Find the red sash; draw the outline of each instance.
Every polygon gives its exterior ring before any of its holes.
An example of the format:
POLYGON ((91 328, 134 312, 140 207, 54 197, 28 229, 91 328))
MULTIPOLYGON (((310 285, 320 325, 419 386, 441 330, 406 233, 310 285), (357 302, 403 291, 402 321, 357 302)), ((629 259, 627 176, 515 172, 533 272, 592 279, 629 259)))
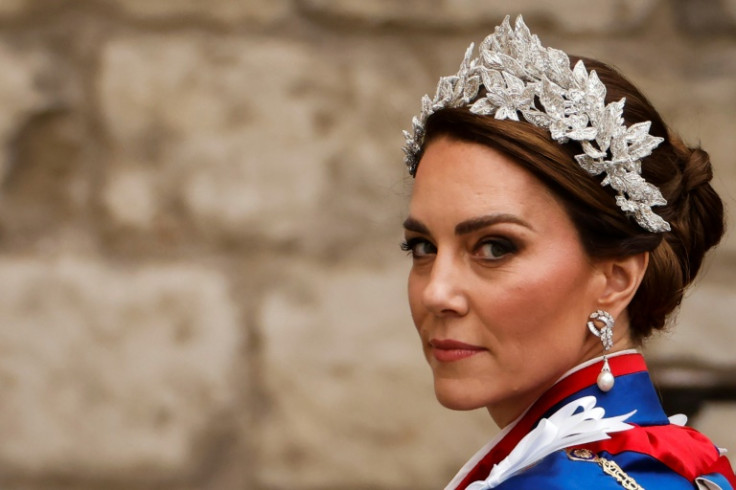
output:
POLYGON ((631 451, 648 455, 661 462, 675 472, 693 483, 696 477, 713 473, 721 473, 735 489, 736 487, 736 478, 728 460, 725 456, 720 456, 719 452, 710 440, 692 428, 673 425, 636 427, 627 431, 612 434, 610 439, 595 442, 582 446, 596 453, 604 451, 614 455, 626 451, 631 451))

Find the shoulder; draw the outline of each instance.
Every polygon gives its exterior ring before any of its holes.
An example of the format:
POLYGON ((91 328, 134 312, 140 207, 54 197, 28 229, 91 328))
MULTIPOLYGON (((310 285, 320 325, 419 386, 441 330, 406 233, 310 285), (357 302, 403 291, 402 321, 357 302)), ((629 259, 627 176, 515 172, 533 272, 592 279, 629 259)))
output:
POLYGON ((624 488, 655 490, 691 490, 695 487, 686 479, 662 466, 659 462, 641 455, 618 455, 614 457, 607 454, 596 454, 587 450, 561 450, 549 455, 534 465, 507 480, 497 487, 500 490, 519 490, 543 488, 553 490, 572 489, 589 490, 593 488, 597 490, 620 490, 624 488))

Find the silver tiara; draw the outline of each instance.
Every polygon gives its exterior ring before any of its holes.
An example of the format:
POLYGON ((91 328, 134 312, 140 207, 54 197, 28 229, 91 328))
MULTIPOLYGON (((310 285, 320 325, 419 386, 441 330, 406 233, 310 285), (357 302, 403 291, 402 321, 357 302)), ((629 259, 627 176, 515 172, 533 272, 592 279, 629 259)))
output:
POLYGON ((440 78, 434 99, 426 95, 421 99, 422 111, 412 119, 412 131, 405 131, 405 161, 411 175, 415 175, 428 117, 441 109, 469 106, 472 113, 519 121, 519 114, 529 123, 548 129, 553 139, 561 144, 572 140, 581 142, 583 153, 574 156, 579 165, 591 175, 607 174, 600 184, 617 190, 616 203, 627 215, 632 216, 641 227, 652 232, 670 231, 670 224, 652 211, 651 207, 665 205, 666 201, 657 187, 646 182, 641 175, 641 160, 650 154, 664 139, 649 135, 651 121, 625 126, 623 117, 624 99, 605 105, 606 88, 593 70, 588 72, 583 62, 579 60, 571 71, 568 56, 561 50, 543 47, 536 35, 532 35, 520 15, 512 29, 508 17, 481 43, 478 58, 473 58, 474 44, 470 44, 457 75, 440 78), (477 98, 482 86, 486 89, 485 97, 477 98))

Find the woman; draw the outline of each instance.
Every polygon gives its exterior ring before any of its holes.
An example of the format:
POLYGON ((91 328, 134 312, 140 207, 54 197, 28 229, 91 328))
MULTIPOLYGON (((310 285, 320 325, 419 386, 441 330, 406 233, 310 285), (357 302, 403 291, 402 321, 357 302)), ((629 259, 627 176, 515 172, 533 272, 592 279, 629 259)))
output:
POLYGON ((425 96, 405 146, 406 162, 415 179, 403 247, 414 259, 408 282, 411 312, 433 373, 437 399, 448 408, 464 410, 486 407, 502 432, 468 462, 446 488, 451 489, 595 488, 600 489, 734 489, 736 478, 722 451, 678 417, 666 418, 637 348, 653 331, 664 327, 666 316, 679 305, 685 288, 694 280, 706 251, 717 244, 724 232, 722 201, 710 186, 711 168, 707 153, 689 148, 667 128, 649 102, 627 81, 607 65, 591 60, 570 59, 564 52, 543 47, 519 17, 513 29, 507 19, 482 44, 476 59, 471 45, 457 75, 441 78, 435 98, 425 96))

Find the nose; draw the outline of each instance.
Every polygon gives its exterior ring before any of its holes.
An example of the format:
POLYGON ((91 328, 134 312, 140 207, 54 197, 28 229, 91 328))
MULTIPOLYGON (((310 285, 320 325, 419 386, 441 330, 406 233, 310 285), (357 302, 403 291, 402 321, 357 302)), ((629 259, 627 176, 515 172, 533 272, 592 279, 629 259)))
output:
POLYGON ((422 295, 423 302, 428 311, 437 316, 443 316, 454 315, 461 316, 466 314, 468 310, 468 299, 465 292, 462 269, 462 265, 459 260, 449 255, 438 254, 435 259, 422 295))

